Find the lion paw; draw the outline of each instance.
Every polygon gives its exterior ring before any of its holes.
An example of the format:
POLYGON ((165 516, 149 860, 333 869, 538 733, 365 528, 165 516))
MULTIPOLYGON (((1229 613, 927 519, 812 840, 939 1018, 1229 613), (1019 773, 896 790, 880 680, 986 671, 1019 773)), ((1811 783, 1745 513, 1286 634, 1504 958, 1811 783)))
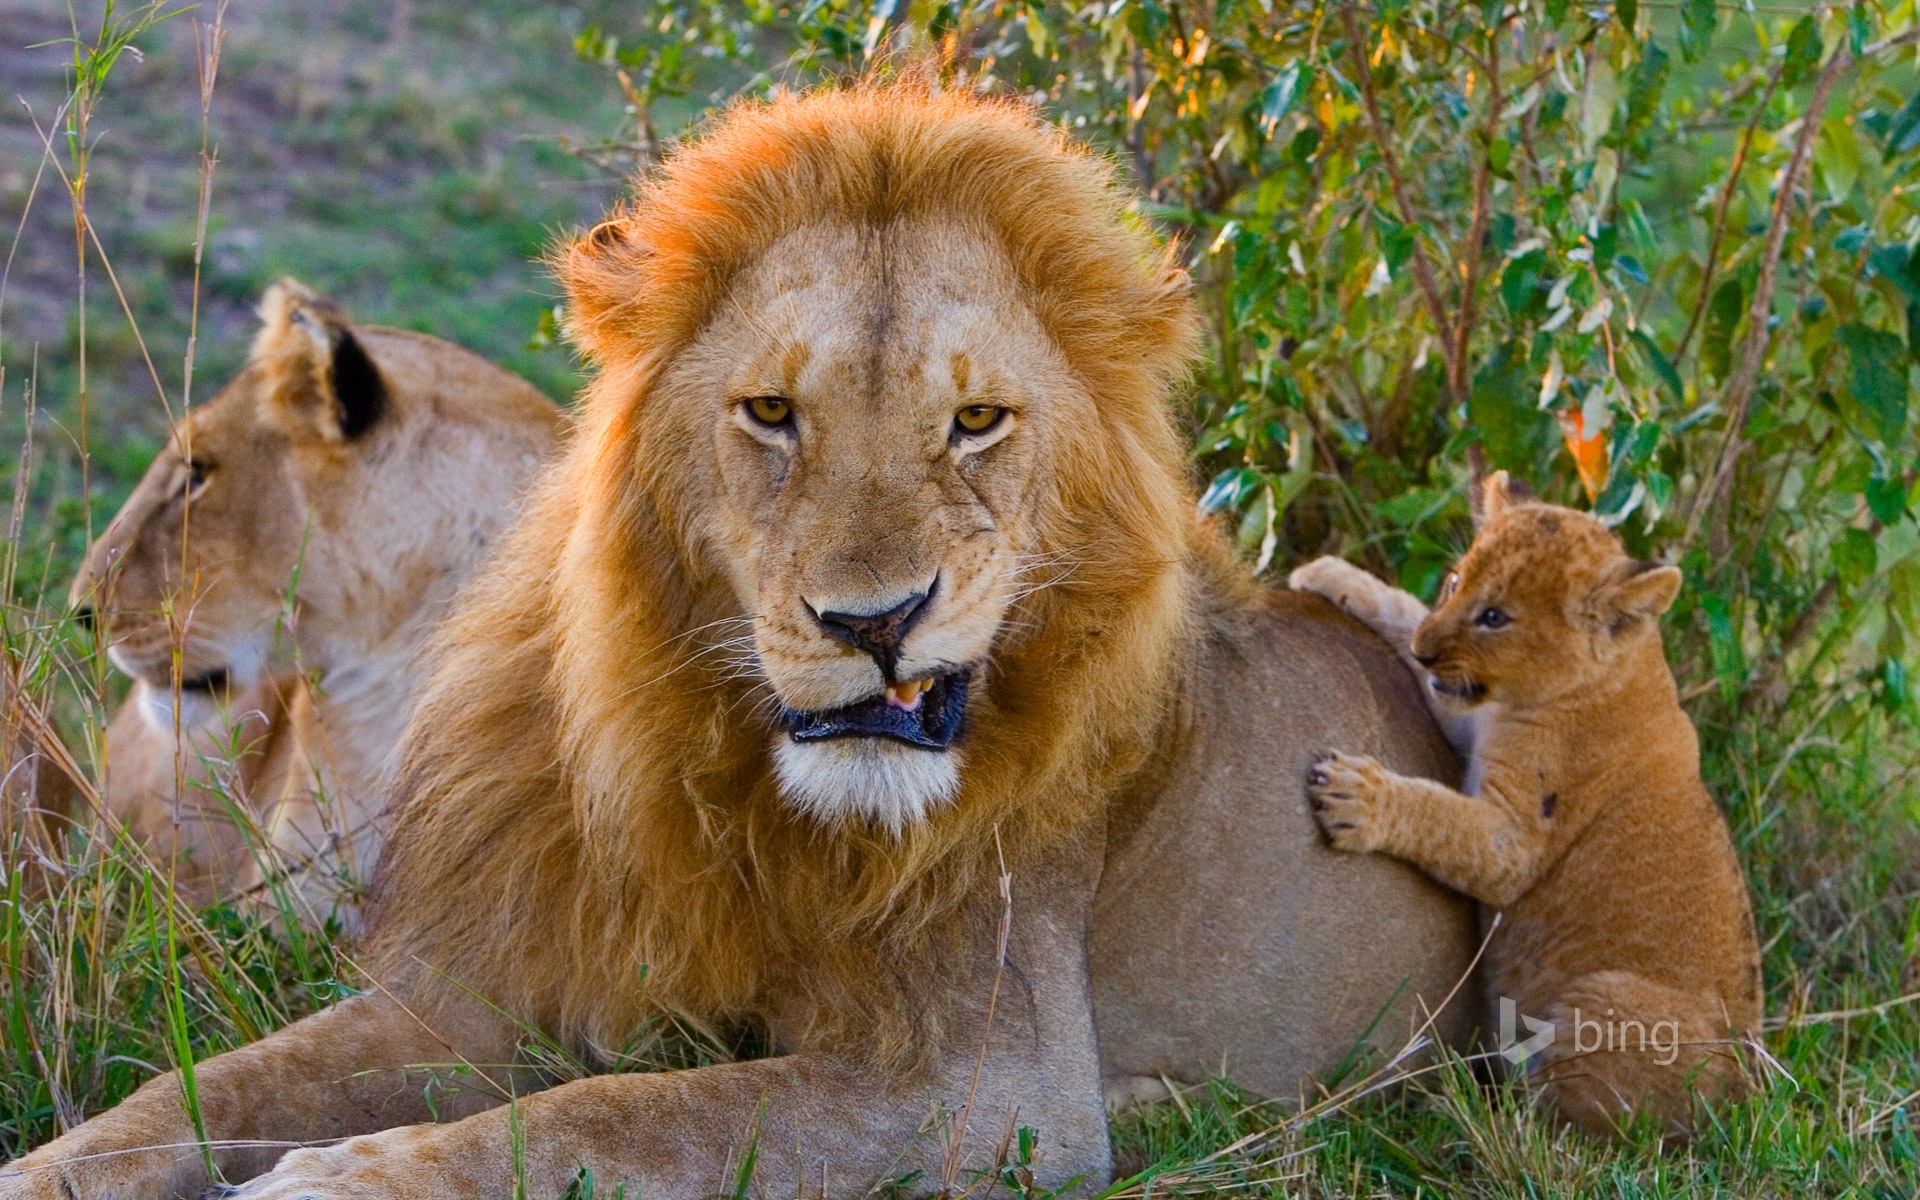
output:
POLYGON ((1388 772, 1379 762, 1369 757, 1330 752, 1317 759, 1309 771, 1307 791, 1310 807, 1333 848, 1350 853, 1367 853, 1378 849, 1382 839, 1381 807, 1388 787, 1388 772))
POLYGON ((434 1156, 421 1153, 436 1131, 445 1127, 409 1126, 349 1139, 330 1146, 294 1150, 285 1155, 271 1172, 223 1193, 232 1200, 399 1200, 419 1196, 452 1197, 468 1195, 456 1182, 442 1177, 430 1166, 434 1156))

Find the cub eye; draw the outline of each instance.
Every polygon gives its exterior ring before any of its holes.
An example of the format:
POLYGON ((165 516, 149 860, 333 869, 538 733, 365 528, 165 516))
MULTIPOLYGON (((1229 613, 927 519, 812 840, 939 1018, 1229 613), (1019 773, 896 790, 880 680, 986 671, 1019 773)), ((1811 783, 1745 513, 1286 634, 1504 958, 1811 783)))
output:
POLYGON ((792 407, 789 401, 784 398, 776 396, 761 396, 752 398, 744 402, 750 415, 758 424, 770 428, 777 428, 789 425, 792 420, 792 407))
POLYGON ((1493 630, 1501 629, 1511 623, 1511 617, 1502 610, 1495 607, 1488 607, 1480 611, 1474 618, 1474 624, 1482 628, 1493 630))
POLYGON ((1008 410, 1002 407, 986 405, 974 405, 959 410, 954 419, 955 431, 963 435, 976 436, 991 431, 1005 418, 1008 410))

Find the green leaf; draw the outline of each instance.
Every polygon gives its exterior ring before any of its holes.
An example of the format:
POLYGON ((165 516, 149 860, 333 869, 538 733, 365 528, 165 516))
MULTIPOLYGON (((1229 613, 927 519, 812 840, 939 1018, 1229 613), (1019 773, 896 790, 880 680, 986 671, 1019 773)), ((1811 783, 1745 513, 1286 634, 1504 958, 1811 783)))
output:
POLYGON ((1835 540, 1830 549, 1830 556, 1841 587, 1850 591, 1872 577, 1877 567, 1877 549, 1874 538, 1868 531, 1858 528, 1848 528, 1835 540))
POLYGON ((1634 329, 1630 337, 1646 358, 1655 373, 1668 390, 1675 402, 1684 401, 1684 386, 1675 366, 1654 341, 1643 329, 1634 329))
POLYGON ((1920 145, 1920 90, 1916 92, 1896 113, 1888 126, 1885 138, 1885 157, 1889 159, 1913 149, 1916 145, 1920 145))
POLYGON ((1795 25, 1788 36, 1782 70, 1781 87, 1791 88, 1808 75, 1819 62, 1824 48, 1818 25, 1810 13, 1801 18, 1795 25))
POLYGON ((1884 525, 1895 525, 1905 515, 1908 497, 1904 480, 1898 477, 1890 478, 1875 475, 1868 481, 1862 493, 1870 512, 1884 525))
POLYGON ((1904 429, 1908 410, 1907 350, 1904 340, 1893 334, 1858 323, 1850 323, 1836 330, 1836 338, 1848 353, 1849 365, 1846 388, 1854 401, 1872 421, 1872 433, 1888 444, 1895 441, 1904 429))
POLYGON ((1553 423, 1550 416, 1539 411, 1526 367, 1526 347, 1517 343, 1507 343, 1494 350, 1474 376, 1468 400, 1468 417, 1479 431, 1491 465, 1530 473, 1533 459, 1553 423))
POLYGON ((1731 363, 1731 338, 1745 310, 1745 291, 1738 278, 1729 278, 1716 287, 1709 304, 1706 327, 1701 349, 1702 361, 1716 381, 1724 381, 1729 372, 1731 363))
POLYGON ((1413 488, 1377 504, 1374 509, 1377 516, 1398 528, 1411 529, 1444 510, 1454 501, 1455 493, 1452 488, 1413 488))
POLYGON ((1296 58, 1280 70, 1262 92, 1259 121, 1262 131, 1271 137, 1275 133, 1280 122, 1292 109, 1311 77, 1310 67, 1296 58))
POLYGON ((1545 250, 1535 249, 1508 261, 1500 277, 1499 288, 1502 300, 1511 315, 1517 318, 1532 310, 1539 302, 1539 284, 1546 261, 1545 250))
POLYGON ((1912 303, 1920 300, 1920 254, 1909 250, 1903 242, 1878 246, 1869 257, 1868 264, 1873 271, 1896 285, 1912 303))
POLYGON ((1257 469, 1242 467, 1225 470, 1215 477, 1200 499, 1199 506, 1202 512, 1211 513, 1226 509, 1236 509, 1264 485, 1264 478, 1257 469))
POLYGON ((1715 676, 1720 684, 1723 697, 1730 703, 1738 696, 1744 677, 1741 648, 1735 632, 1727 600, 1720 593, 1708 592, 1700 597, 1700 607, 1707 620, 1710 652, 1715 676))
POLYGON ((1638 0, 1617 0, 1615 11, 1616 16, 1624 30, 1630 34, 1634 32, 1637 22, 1638 0))
POLYGON ((1634 70, 1628 93, 1626 124, 1622 134, 1622 140, 1631 140, 1647 128, 1655 115, 1670 72, 1670 56, 1650 37, 1643 48, 1639 62, 1634 70))
POLYGON ((1717 0, 1681 0, 1680 44, 1683 56, 1688 62, 1699 61, 1708 48, 1717 24, 1717 0))

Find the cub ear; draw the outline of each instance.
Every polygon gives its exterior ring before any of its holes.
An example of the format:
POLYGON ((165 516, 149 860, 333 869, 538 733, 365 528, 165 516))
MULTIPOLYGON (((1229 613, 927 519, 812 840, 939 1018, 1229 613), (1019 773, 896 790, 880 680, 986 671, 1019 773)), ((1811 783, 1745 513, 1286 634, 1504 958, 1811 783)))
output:
POLYGON ((260 309, 263 324, 253 344, 251 361, 266 370, 268 415, 295 437, 339 444, 355 439, 378 423, 387 409, 388 390, 384 379, 339 307, 293 279, 283 279, 266 290, 260 309))
POLYGON ((1621 562, 1595 590, 1592 607, 1599 619, 1611 632, 1618 634, 1642 621, 1655 619, 1669 608, 1677 596, 1682 583, 1682 573, 1678 568, 1657 560, 1628 560, 1621 562))
POLYGON ((1513 482, 1504 470, 1495 470, 1480 487, 1480 519, 1477 524, 1489 524, 1513 506, 1513 482))

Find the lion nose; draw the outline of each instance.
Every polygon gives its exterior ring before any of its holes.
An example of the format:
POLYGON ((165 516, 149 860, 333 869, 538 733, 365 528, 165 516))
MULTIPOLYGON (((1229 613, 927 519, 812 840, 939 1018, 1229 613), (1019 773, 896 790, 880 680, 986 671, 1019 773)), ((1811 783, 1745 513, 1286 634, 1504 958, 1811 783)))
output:
POLYGON ((922 610, 930 593, 924 592, 912 595, 885 611, 872 613, 855 613, 840 611, 814 611, 815 619, 827 634, 872 656, 885 665, 895 657, 915 618, 922 610))

